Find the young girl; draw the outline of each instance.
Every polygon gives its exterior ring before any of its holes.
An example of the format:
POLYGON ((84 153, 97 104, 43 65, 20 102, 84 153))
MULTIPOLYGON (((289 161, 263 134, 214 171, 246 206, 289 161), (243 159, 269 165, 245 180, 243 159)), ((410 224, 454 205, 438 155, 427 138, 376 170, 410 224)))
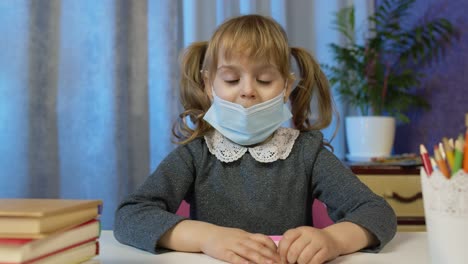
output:
POLYGON ((328 83, 317 63, 305 49, 289 47, 285 31, 272 19, 257 15, 247 15, 228 20, 217 29, 209 42, 197 42, 188 47, 182 57, 181 101, 185 110, 180 116, 179 127, 173 132, 181 141, 181 145, 166 157, 151 176, 132 194, 121 203, 116 213, 114 233, 119 242, 157 253, 172 250, 191 252, 202 252, 216 258, 233 263, 323 263, 340 255, 362 250, 377 252, 394 236, 396 229, 396 218, 392 209, 383 199, 373 193, 345 166, 328 150, 320 130, 331 123, 333 105, 328 83), (327 204, 329 215, 336 223, 323 229, 312 228, 312 202, 316 197, 327 204), (190 220, 175 214, 183 198, 190 204, 190 220), (295 78, 291 71, 291 58, 295 59, 299 68, 298 85, 293 87, 295 78), (311 100, 315 97, 318 107, 313 120, 309 118, 311 100), (279 127, 291 118, 294 129, 279 127), (270 235, 283 235, 277 247, 270 235), (192 128, 185 123, 186 117, 190 118, 193 124, 192 128))

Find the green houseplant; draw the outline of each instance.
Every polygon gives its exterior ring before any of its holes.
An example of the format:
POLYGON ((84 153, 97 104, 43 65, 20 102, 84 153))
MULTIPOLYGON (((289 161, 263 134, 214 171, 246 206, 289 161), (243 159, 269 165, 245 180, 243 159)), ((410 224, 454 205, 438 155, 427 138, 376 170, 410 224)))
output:
POLYGON ((421 109, 430 109, 429 105, 425 98, 414 93, 414 89, 419 87, 421 78, 425 75, 420 71, 422 65, 433 62, 443 53, 444 49, 457 36, 457 32, 451 23, 442 17, 428 21, 421 21, 412 26, 408 27, 405 23, 415 0, 384 0, 376 9, 374 14, 368 18, 369 29, 368 36, 362 44, 357 43, 355 37, 354 6, 346 7, 337 12, 334 27, 343 37, 345 41, 345 45, 329 44, 336 64, 332 66, 324 65, 331 85, 335 90, 342 101, 359 110, 361 115, 390 115, 403 122, 410 122, 405 112, 413 107, 421 109))
POLYGON ((421 70, 423 65, 434 62, 442 55, 445 49, 458 35, 454 27, 448 20, 441 18, 417 21, 414 25, 410 26, 405 23, 415 0, 383 0, 380 5, 376 7, 375 13, 368 18, 369 30, 362 44, 356 41, 355 15, 353 6, 343 8, 337 12, 334 27, 342 36, 344 40, 343 45, 332 43, 330 47, 335 61, 335 65, 323 65, 332 87, 337 93, 339 99, 350 107, 356 109, 361 116, 349 116, 345 118, 346 139, 349 151, 348 159, 354 161, 367 161, 373 157, 390 155, 393 146, 396 120, 403 122, 410 122, 406 112, 411 109, 429 109, 430 105, 424 97, 415 93, 415 89, 419 88, 421 80, 424 75, 421 70))

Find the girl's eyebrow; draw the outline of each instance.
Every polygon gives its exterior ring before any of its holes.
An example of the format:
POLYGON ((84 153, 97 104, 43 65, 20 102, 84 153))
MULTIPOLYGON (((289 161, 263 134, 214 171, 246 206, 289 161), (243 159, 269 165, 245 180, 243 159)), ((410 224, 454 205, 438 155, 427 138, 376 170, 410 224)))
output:
POLYGON ((218 67, 217 70, 234 70, 239 69, 239 68, 233 65, 222 65, 218 67))
MULTIPOLYGON (((254 72, 255 71, 268 70, 276 70, 276 67, 270 64, 260 64, 253 67, 254 72)), ((235 65, 222 65, 218 67, 217 70, 241 70, 241 67, 239 67, 235 65)))

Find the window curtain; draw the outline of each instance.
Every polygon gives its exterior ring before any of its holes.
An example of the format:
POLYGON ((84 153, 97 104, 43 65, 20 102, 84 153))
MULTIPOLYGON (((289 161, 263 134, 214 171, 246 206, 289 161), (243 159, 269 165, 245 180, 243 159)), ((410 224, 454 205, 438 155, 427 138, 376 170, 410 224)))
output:
MULTIPOLYGON (((291 45, 305 47, 313 53, 321 63, 331 63, 326 44, 340 40, 331 27, 332 15, 340 7, 353 1, 265 0, 178 0, 98 0, 3 0, 0 4, 0 198, 41 198, 102 199, 104 203, 102 222, 104 229, 112 229, 114 211, 122 198, 135 189, 175 146, 171 141, 171 126, 181 109, 178 100, 178 57, 181 50, 191 42, 208 39, 215 27, 228 17, 243 14, 256 13, 274 17, 283 25, 289 34, 291 45)), ((337 157, 343 157, 345 148, 342 127, 333 143, 337 157)), ((331 137, 335 127, 324 130, 327 138, 331 137)))

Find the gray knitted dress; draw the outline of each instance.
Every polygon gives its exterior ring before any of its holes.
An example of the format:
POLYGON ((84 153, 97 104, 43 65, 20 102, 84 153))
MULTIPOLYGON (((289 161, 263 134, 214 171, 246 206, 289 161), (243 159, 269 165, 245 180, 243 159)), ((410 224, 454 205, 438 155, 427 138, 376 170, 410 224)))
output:
POLYGON ((380 197, 376 195, 365 185, 322 144, 323 136, 319 131, 302 132, 292 141, 289 155, 272 162, 259 162, 252 155, 253 151, 247 151, 237 160, 230 162, 223 162, 210 152, 204 137, 197 139, 172 151, 138 189, 123 200, 117 209, 115 217, 114 234, 118 241, 156 254, 167 250, 156 247, 157 242, 165 232, 184 218, 175 214, 182 200, 186 200, 190 205, 190 218, 223 226, 240 228, 249 232, 271 235, 280 235, 289 229, 312 224, 312 203, 315 197, 327 205, 329 215, 334 222, 350 221, 365 228, 375 235, 379 242, 377 246, 364 250, 370 252, 377 252, 392 239, 396 231, 396 217, 391 207, 380 197))

